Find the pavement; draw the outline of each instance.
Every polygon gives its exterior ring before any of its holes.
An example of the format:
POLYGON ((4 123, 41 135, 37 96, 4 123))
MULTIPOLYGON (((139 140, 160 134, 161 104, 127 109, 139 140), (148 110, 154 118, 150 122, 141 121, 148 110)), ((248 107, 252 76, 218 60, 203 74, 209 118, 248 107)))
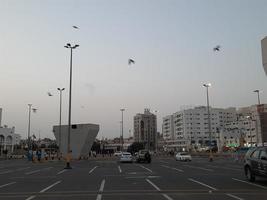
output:
POLYGON ((97 200, 179 200, 256 200, 267 199, 267 179, 258 178, 255 183, 248 182, 244 175, 242 163, 236 163, 231 160, 217 158, 212 162, 208 162, 208 158, 193 158, 193 162, 186 162, 176 161, 172 158, 166 157, 164 158, 154 158, 151 164, 124 163, 120 163, 113 159, 105 160, 105 158, 90 160, 72 161, 72 170, 64 170, 64 162, 31 163, 25 160, 12 160, 0 161, 0 200, 82 200, 88 199, 97 200))

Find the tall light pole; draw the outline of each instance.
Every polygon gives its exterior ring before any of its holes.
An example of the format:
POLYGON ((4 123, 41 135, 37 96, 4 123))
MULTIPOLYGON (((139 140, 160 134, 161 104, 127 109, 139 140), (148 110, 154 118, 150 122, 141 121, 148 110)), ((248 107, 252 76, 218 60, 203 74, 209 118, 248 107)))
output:
POLYGON ((255 93, 257 93, 258 101, 258 105, 260 105, 260 94, 259 96, 260 90, 254 90, 255 93))
POLYGON ((124 141, 123 138, 124 138, 123 135, 123 111, 125 111, 125 109, 123 108, 121 109, 120 110, 122 114, 122 119, 121 123, 122 133, 121 138, 122 148, 122 152, 123 150, 124 141))
POLYGON ((28 104, 29 111, 28 120, 28 158, 29 160, 30 152, 30 130, 31 120, 30 122, 31 118, 31 114, 32 104, 28 104))
POLYGON ((70 50, 70 77, 69 94, 69 107, 68 124, 68 130, 67 147, 67 152, 66 167, 64 168, 69 169, 71 169, 70 164, 71 156, 70 139, 71 123, 71 106, 72 84, 72 53, 75 48, 79 47, 80 46, 76 44, 73 46, 69 43, 68 43, 63 47, 71 49, 70 50))
MULTIPOLYGON (((256 147, 258 144, 258 128, 257 118, 255 119, 256 133, 256 147)), ((259 95, 260 91, 261 90, 254 90, 255 93, 257 93, 258 101, 258 107, 260 104, 260 93, 259 95)), ((258 119, 260 119, 260 114, 258 110, 258 108, 257 106, 257 111, 259 115, 259 118, 258 119)))
POLYGON ((209 157, 209 161, 212 161, 213 159, 212 155, 211 140, 212 139, 211 136, 211 126, 210 113, 209 98, 208 88, 212 85, 209 83, 208 84, 204 84, 202 85, 206 88, 207 102, 207 107, 208 121, 209 137, 209 146, 210 152, 209 150, 210 154, 209 157))
POLYGON ((57 88, 57 89, 60 93, 60 108, 59 123, 59 143, 58 141, 59 149, 59 158, 61 158, 61 154, 60 156, 61 152, 61 122, 62 108, 62 92, 66 89, 64 88, 57 88))
MULTIPOLYGON (((30 139, 31 138, 30 134, 31 128, 31 110, 33 110, 34 114, 37 110, 36 108, 32 108, 32 104, 28 104, 29 111, 28 122, 28 155, 29 157, 30 147, 31 146, 31 150, 32 150, 32 146, 33 144, 31 145, 30 139)), ((32 155, 33 156, 33 152, 32 155)), ((32 158, 33 161, 33 157, 32 158)))

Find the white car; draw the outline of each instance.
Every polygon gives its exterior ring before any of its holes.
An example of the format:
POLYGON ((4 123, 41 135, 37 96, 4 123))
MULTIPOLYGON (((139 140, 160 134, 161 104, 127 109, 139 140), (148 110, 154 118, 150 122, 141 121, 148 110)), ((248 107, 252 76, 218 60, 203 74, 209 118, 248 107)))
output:
POLYGON ((175 157, 176 161, 180 160, 181 161, 192 161, 192 158, 190 154, 186 152, 178 152, 175 157))
POLYGON ((122 152, 120 151, 117 152, 116 153, 115 151, 114 156, 118 157, 122 155, 122 152))
POLYGON ((133 162, 133 158, 131 154, 132 153, 127 152, 123 152, 119 158, 119 161, 122 162, 133 162))

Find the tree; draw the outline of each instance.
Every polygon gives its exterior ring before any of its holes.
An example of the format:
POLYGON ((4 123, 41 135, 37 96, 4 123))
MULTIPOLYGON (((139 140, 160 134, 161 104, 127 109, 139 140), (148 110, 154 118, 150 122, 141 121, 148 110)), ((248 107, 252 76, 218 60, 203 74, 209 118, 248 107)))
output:
POLYGON ((132 153, 132 154, 139 151, 140 150, 144 149, 144 144, 139 142, 135 142, 133 143, 129 146, 127 151, 132 153))

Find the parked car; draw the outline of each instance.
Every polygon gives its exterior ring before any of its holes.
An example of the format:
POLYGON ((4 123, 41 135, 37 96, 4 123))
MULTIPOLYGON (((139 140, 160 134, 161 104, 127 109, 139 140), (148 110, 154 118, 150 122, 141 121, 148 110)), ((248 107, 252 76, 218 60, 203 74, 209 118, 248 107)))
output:
POLYGON ((136 158, 136 160, 138 163, 143 162, 151 163, 151 155, 149 151, 145 150, 140 150, 137 155, 136 158))
POLYGON ((122 155, 122 152, 120 151, 116 152, 115 151, 114 156, 116 156, 117 157, 122 155))
POLYGON ((256 176, 258 176, 267 177, 267 147, 258 147, 248 150, 245 156, 244 167, 245 174, 248 180, 252 182, 255 181, 256 176))
POLYGON ((175 156, 176 161, 192 161, 192 158, 190 154, 186 152, 178 152, 175 156))
POLYGON ((122 162, 133 162, 133 158, 131 154, 132 153, 126 152, 122 152, 122 153, 119 158, 119 161, 122 162))

